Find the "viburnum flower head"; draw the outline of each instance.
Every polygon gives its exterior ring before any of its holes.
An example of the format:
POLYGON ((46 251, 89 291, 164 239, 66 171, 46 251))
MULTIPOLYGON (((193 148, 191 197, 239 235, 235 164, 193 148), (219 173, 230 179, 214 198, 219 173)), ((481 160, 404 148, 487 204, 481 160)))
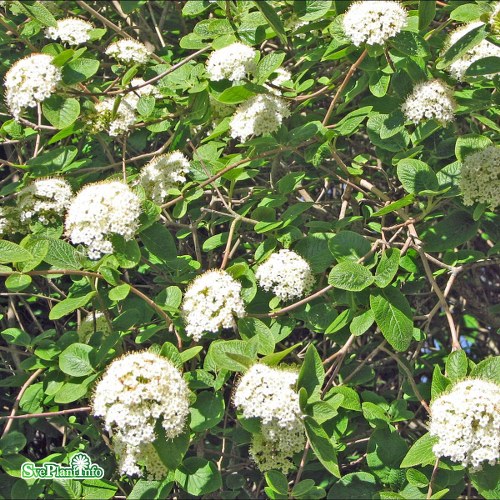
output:
POLYGON ((438 457, 449 457, 452 461, 459 462, 465 467, 469 467, 473 470, 480 469, 485 462, 494 465, 499 461, 500 455, 500 386, 494 382, 478 379, 467 379, 454 384, 450 391, 438 397, 431 405, 431 417, 429 433, 439 439, 433 447, 434 454, 438 457))
POLYGON ((215 81, 226 79, 233 81, 240 81, 244 79, 246 75, 253 73, 256 69, 255 58, 257 53, 255 49, 239 42, 237 42, 222 48, 214 51, 207 60, 206 69, 209 76, 210 80, 215 81))
POLYGON ((288 249, 283 249, 274 253, 262 264, 258 268, 255 275, 260 286, 267 291, 271 291, 282 300, 285 301, 301 297, 305 294, 310 291, 314 283, 314 278, 309 263, 298 254, 288 249))
POLYGON ((443 125, 454 120, 454 113, 456 104, 453 98, 452 91, 445 83, 439 80, 430 80, 432 81, 422 82, 417 84, 402 106, 402 110, 408 120, 410 120, 417 124, 424 120, 433 119, 437 120, 443 125))
POLYGON ((168 194, 168 190, 186 181, 185 175, 189 172, 190 164, 187 158, 180 151, 175 151, 170 153, 158 156, 154 158, 146 165, 142 169, 139 176, 139 181, 148 196, 156 203, 161 204, 168 194))
POLYGON ((238 107, 230 122, 230 135, 234 138, 241 138, 242 142, 252 135, 257 136, 277 131, 285 118, 291 115, 286 101, 274 95, 260 94, 249 99, 238 107))
POLYGON ((370 45, 378 44, 382 45, 390 38, 398 34, 407 23, 407 12, 402 5, 398 1, 390 0, 367 0, 352 3, 343 18, 343 27, 345 34, 352 42, 355 46, 359 46, 363 43, 370 45))
MULTIPOLYGON (((121 473, 129 475, 143 475, 138 462, 146 452, 154 462, 154 451, 151 446, 157 437, 155 427, 160 421, 167 439, 173 439, 184 431, 189 410, 189 389, 179 370, 167 359, 149 351, 143 351, 128 354, 112 362, 97 385, 93 396, 92 407, 93 415, 103 418, 105 428, 111 435, 119 460, 121 473)), ((148 473, 156 475, 153 470, 148 473)))
POLYGON ((34 181, 21 190, 18 195, 17 209, 21 223, 39 222, 45 225, 55 222, 62 217, 70 204, 72 196, 72 191, 70 185, 63 178, 42 178, 34 181))
POLYGON ((477 202, 482 203, 489 206, 491 210, 495 210, 500 204, 500 147, 491 145, 481 150, 466 156, 462 164, 461 169, 460 187, 463 195, 463 201, 465 205, 471 205, 477 202))
POLYGON ((23 110, 29 107, 35 107, 38 103, 43 101, 52 95, 62 78, 61 70, 52 63, 53 57, 47 54, 33 54, 16 62, 9 70, 6 75, 4 84, 5 88, 6 103, 10 111, 16 120, 18 120, 23 110))
POLYGON ((107 98, 95 104, 95 113, 92 117, 89 123, 93 132, 98 132, 104 130, 108 131, 109 135, 114 137, 127 133, 135 122, 137 117, 135 110, 139 97, 129 93, 121 100, 113 117, 113 111, 115 108, 115 98, 107 98))
POLYGON ((211 270, 199 276, 193 281, 186 291, 182 305, 182 312, 186 326, 186 334, 196 341, 200 340, 205 333, 210 332, 214 333, 223 328, 232 328, 234 321, 234 316, 243 317, 245 313, 244 303, 241 297, 242 285, 225 271, 211 270))
POLYGON ((44 31, 47 38, 54 40, 60 39, 62 42, 72 46, 76 46, 84 43, 90 40, 90 33, 95 27, 90 23, 81 19, 75 18, 66 18, 57 21, 57 27, 49 27, 44 31))
POLYGON ((102 254, 109 254, 113 252, 113 246, 110 239, 113 235, 120 235, 126 240, 132 239, 139 226, 139 218, 141 211, 140 200, 125 183, 118 181, 106 181, 86 185, 74 198, 69 208, 65 223, 66 232, 73 244, 82 244, 86 246, 89 258, 94 259, 100 258, 102 254))
POLYGON ((259 418, 263 424, 273 424, 282 429, 293 430, 302 419, 299 403, 299 397, 295 388, 298 378, 298 371, 287 368, 274 368, 261 363, 256 363, 250 367, 241 378, 235 390, 233 401, 235 407, 240 409, 245 418, 259 418))
MULTIPOLYGON (((448 66, 447 71, 455 78, 460 81, 462 81, 469 66, 476 61, 488 57, 500 57, 500 47, 486 40, 483 40, 468 50, 458 59, 448 66)), ((472 30, 484 24, 482 22, 478 21, 464 25, 451 33, 449 38, 445 47, 447 49, 459 41, 463 37, 472 30)), ((491 80, 497 73, 484 75, 482 76, 491 80)))
POLYGON ((109 45, 105 52, 108 55, 113 57, 122 63, 126 64, 130 63, 145 64, 149 59, 151 54, 147 47, 142 43, 132 39, 126 39, 124 38, 109 45))

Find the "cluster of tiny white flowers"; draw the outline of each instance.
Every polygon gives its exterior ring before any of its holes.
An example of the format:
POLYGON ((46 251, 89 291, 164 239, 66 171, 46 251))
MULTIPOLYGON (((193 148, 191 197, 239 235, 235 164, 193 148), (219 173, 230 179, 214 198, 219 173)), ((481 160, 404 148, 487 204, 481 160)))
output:
POLYGON ((258 417, 264 425, 272 423, 282 429, 293 430, 301 420, 301 413, 299 405, 299 397, 294 388, 298 379, 298 372, 290 369, 273 368, 263 364, 256 363, 243 375, 235 391, 233 401, 234 405, 241 410, 245 418, 258 417))
POLYGON ((59 39, 64 43, 74 46, 87 42, 90 38, 90 32, 95 28, 92 24, 86 21, 76 18, 67 18, 57 21, 57 27, 48 27, 45 32, 46 37, 53 40, 59 39))
POLYGON ((257 280, 262 288, 267 291, 271 291, 279 298, 284 301, 300 297, 309 292, 314 283, 314 278, 310 266, 306 260, 296 253, 287 249, 283 249, 278 252, 274 253, 262 264, 258 268, 255 274, 257 280))
POLYGON ((284 118, 291 116, 286 101, 274 95, 270 95, 260 94, 249 99, 238 107, 230 122, 230 133, 233 138, 241 138, 242 142, 252 135, 260 135, 274 132, 279 129, 284 118))
POLYGON ((384 44, 386 40, 398 34, 406 24, 407 20, 407 12, 398 1, 387 0, 374 1, 367 0, 353 3, 345 14, 343 20, 343 28, 346 35, 356 47, 365 42, 367 45, 384 44))
POLYGON ((139 225, 138 221, 141 211, 140 200, 127 185, 119 181, 109 181, 90 184, 84 187, 71 202, 65 222, 66 232, 74 245, 81 243, 87 246, 88 258, 97 259, 103 254, 113 253, 113 247, 109 238, 116 234, 123 236, 126 241, 132 239, 139 225))
MULTIPOLYGON (((274 72, 277 76, 269 82, 273 85, 279 87, 284 83, 291 80, 291 73, 287 70, 283 68, 277 68, 274 72)), ((280 90, 270 86, 271 85, 265 85, 269 90, 272 93, 276 95, 281 95, 280 90)))
POLYGON ((63 178, 47 178, 43 179, 38 179, 28 185, 18 193, 17 208, 21 223, 39 222, 45 225, 56 221, 63 216, 71 201, 72 195, 72 191, 70 185, 63 178))
POLYGON ((149 59, 151 54, 147 47, 142 43, 132 39, 122 39, 109 45, 105 52, 108 55, 113 57, 119 61, 126 64, 129 63, 145 64, 149 59))
POLYGON ((105 315, 102 311, 96 311, 87 315, 80 324, 78 330, 78 334, 80 342, 87 343, 91 336, 96 332, 101 332, 107 335, 111 333, 111 330, 105 315))
POLYGON ((475 201, 489 206, 494 211, 500 204, 500 147, 492 145, 467 156, 462 163, 460 185, 465 205, 472 205, 475 201))
POLYGON ((148 463, 152 470, 148 470, 149 474, 155 477, 161 476, 163 470, 151 444, 156 440, 155 428, 156 422, 160 419, 167 438, 173 439, 184 431, 189 410, 189 392, 187 384, 178 369, 167 359, 151 352, 143 351, 128 354, 112 363, 95 389, 92 406, 94 415, 103 418, 105 428, 111 435, 119 460, 121 472, 128 475, 141 475, 141 469, 138 464, 139 459, 148 468, 148 463))
POLYGON ((243 317, 245 313, 244 303, 241 297, 241 284, 224 271, 210 270, 199 276, 193 281, 186 291, 182 306, 182 311, 186 325, 186 334, 198 342, 206 332, 216 332, 223 328, 232 328, 234 320, 234 316, 243 317))
POLYGON ((137 118, 135 108, 137 101, 136 96, 130 97, 132 94, 128 94, 120 101, 114 117, 112 116, 115 103, 115 98, 106 98, 95 105, 95 109, 96 113, 92 117, 90 122, 93 132, 107 130, 110 136, 118 136, 127 132, 135 122, 137 118))
POLYGON ((295 426, 292 430, 279 428, 275 423, 262 425, 261 432, 253 435, 249 453, 252 458, 261 472, 266 472, 270 470, 279 470, 285 474, 295 467, 292 459, 294 454, 304 450, 306 439, 304 428, 302 424, 295 426))
POLYGON ((215 50, 210 56, 207 61, 206 68, 209 78, 213 81, 218 81, 223 79, 227 79, 231 81, 240 81, 244 79, 246 75, 254 72, 256 68, 255 60, 256 50, 242 43, 236 42, 221 49, 215 50))
MULTIPOLYGON (((500 47, 486 40, 482 40, 481 42, 468 50, 465 54, 448 66, 447 71, 456 79, 460 81, 464 78, 465 73, 471 64, 478 60, 488 57, 500 57, 500 47)), ((446 47, 449 48, 457 42, 464 36, 473 29, 483 24, 482 22, 478 21, 464 25, 452 32, 448 40, 446 47)), ((496 74, 489 74, 487 75, 482 75, 486 78, 492 79, 496 74)))
POLYGON ((189 172, 190 164, 187 158, 180 151, 176 151, 153 158, 148 164, 146 164, 140 172, 139 181, 145 190, 146 194, 156 203, 160 204, 168 196, 168 190, 174 187, 180 183, 184 183, 186 180, 185 174, 189 172))
POLYGON ((8 233, 10 226, 10 221, 8 216, 8 212, 4 207, 0 207, 0 236, 4 236, 3 235, 8 233))
POLYGON ((438 457, 449 457, 452 461, 459 462, 465 467, 470 467, 474 470, 480 469, 485 461, 494 466, 500 457, 500 386, 495 383, 479 379, 468 379, 455 384, 449 392, 437 398, 431 405, 431 418, 429 430, 430 434, 437 437, 438 441, 433 447, 434 454, 438 457))
POLYGON ((417 84, 402 106, 402 110, 408 120, 410 120, 417 124, 424 120, 431 119, 435 119, 443 124, 453 121, 456 104, 453 98, 451 88, 439 80, 431 80, 433 81, 422 82, 417 84))
POLYGON ((6 100, 8 108, 16 120, 19 119, 20 115, 25 108, 30 107, 35 107, 37 103, 43 101, 52 95, 61 79, 62 79, 61 69, 52 64, 53 56, 46 54, 33 54, 18 61, 10 68, 5 77, 6 100))

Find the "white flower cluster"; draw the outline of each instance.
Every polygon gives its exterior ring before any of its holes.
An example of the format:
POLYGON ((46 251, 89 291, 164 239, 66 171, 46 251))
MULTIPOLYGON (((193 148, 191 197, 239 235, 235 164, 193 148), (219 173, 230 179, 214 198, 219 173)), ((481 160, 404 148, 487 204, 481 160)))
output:
POLYGON ((81 322, 78 329, 78 334, 80 342, 87 343, 91 336, 96 332, 101 332, 105 335, 109 335, 111 332, 111 330, 105 315, 102 311, 97 311, 88 314, 81 322))
POLYGON ((189 172, 190 164, 187 158, 180 151, 175 151, 154 158, 142 168, 139 177, 139 181, 148 196, 156 203, 161 204, 168 194, 168 190, 174 187, 180 183, 184 183, 186 179, 185 175, 189 172))
POLYGON ((261 432, 254 435, 250 452, 252 457, 262 472, 272 469, 279 469, 286 473, 293 465, 291 458, 293 454, 304 449, 305 436, 299 402, 299 396, 295 389, 298 378, 298 372, 288 369, 273 368, 266 365, 257 363, 252 366, 242 377, 235 391, 233 401, 234 405, 241 410, 244 418, 258 418, 262 421, 261 432))
POLYGON ((105 52, 106 54, 115 58, 120 62, 125 64, 130 63, 145 64, 149 59, 151 54, 147 47, 142 43, 132 39, 122 39, 109 45, 105 52))
POLYGON ((382 45, 390 38, 398 34, 406 24, 407 20, 407 12, 398 1, 388 0, 380 0, 376 1, 366 0, 351 4, 343 19, 343 28, 346 35, 352 42, 355 46, 359 46, 363 43, 370 45, 378 44, 382 45))
POLYGON ((46 178, 44 179, 38 179, 28 185, 19 192, 17 203, 17 209, 21 223, 39 222, 45 225, 55 222, 63 216, 67 208, 70 204, 72 196, 72 191, 70 185, 63 178, 46 178))
POLYGON ((87 42, 90 38, 90 32, 95 28, 92 24, 86 21, 76 18, 66 18, 57 21, 57 27, 48 27, 45 32, 47 38, 54 40, 60 39, 62 42, 72 46, 76 46, 87 42))
MULTIPOLYGON (((451 76, 460 81, 464 78, 465 73, 471 64, 478 60, 488 57, 500 57, 500 48, 487 40, 482 40, 480 43, 471 48, 463 55, 451 64, 447 69, 451 76)), ((460 40, 464 36, 473 29, 483 24, 482 22, 478 21, 464 25, 452 32, 447 43, 446 48, 450 47, 460 40)), ((482 75, 487 78, 491 79, 496 75, 494 74, 482 75)))
POLYGON ((237 42, 215 51, 210 55, 207 61, 206 67, 209 77, 212 81, 217 81, 225 79, 232 81, 242 81, 246 75, 252 73, 256 70, 255 57, 257 52, 253 48, 241 43, 237 42))
POLYGON ((417 84, 402 106, 402 110, 407 119, 417 124, 424 120, 435 119, 444 125, 445 124, 454 120, 454 113, 456 106, 452 93, 452 89, 443 82, 439 80, 433 80, 417 84))
MULTIPOLYGON (((95 105, 95 113, 91 119, 90 124, 93 132, 107 130, 110 136, 118 136, 127 132, 136 121, 136 117, 135 106, 126 98, 131 94, 127 94, 120 102, 113 117, 113 110, 115 106, 115 98, 110 97, 106 98, 95 105)), ((132 100, 136 103, 135 99, 132 100)))
POLYGON ((276 96, 270 95, 260 94, 249 99, 238 107, 230 122, 230 133, 233 138, 241 138, 242 142, 252 135, 260 135, 274 132, 279 129, 284 118, 291 116, 286 101, 276 96))
POLYGON ((8 211, 4 207, 0 207, 0 237, 9 232, 10 226, 10 220, 8 216, 8 211))
POLYGON ((223 328, 232 328, 234 320, 234 316, 243 317, 245 313, 244 303, 241 297, 241 284, 224 271, 210 270, 199 276, 193 281, 186 291, 182 306, 182 311, 186 325, 186 333, 196 341, 200 340, 205 332, 216 332, 223 328))
POLYGON ((6 102, 9 109, 13 116, 17 120, 24 109, 28 107, 35 107, 37 103, 43 101, 52 95, 61 79, 62 79, 61 69, 52 64, 53 56, 46 54, 33 54, 18 61, 10 68, 5 77, 6 102))
POLYGON ((252 442, 249 451, 251 457, 254 461, 261 472, 265 472, 271 470, 279 470, 285 474, 295 467, 292 460, 293 455, 304 450, 306 440, 305 431, 302 425, 298 425, 291 430, 287 429, 282 429, 274 424, 262 425, 261 433, 257 433, 252 436, 252 442))
POLYGON ((437 398, 431 405, 431 418, 429 431, 432 436, 438 437, 438 442, 433 447, 434 454, 438 457, 449 457, 452 461, 459 462, 465 467, 470 467, 474 470, 480 469, 485 461, 494 466, 500 457, 500 386, 492 382, 479 379, 468 379, 455 384, 449 392, 437 398))
POLYGON ((314 283, 314 278, 310 266, 306 260, 296 253, 287 249, 284 249, 272 254, 264 263, 259 266, 255 274, 257 280, 262 288, 267 291, 271 291, 279 298, 284 301, 300 297, 310 291, 314 283))
POLYGON ((108 254, 113 252, 113 247, 109 238, 113 235, 121 235, 126 240, 132 239, 138 227, 141 210, 140 200, 127 185, 119 181, 109 181, 90 184, 84 187, 73 200, 69 208, 65 223, 66 232, 73 243, 77 244, 81 243, 88 247, 87 251, 90 259, 99 259, 102 254, 108 254))
POLYGON ((142 475, 141 467, 138 463, 139 459, 150 466, 149 474, 156 477, 161 476, 163 470, 155 451, 151 445, 156 439, 155 426, 160 419, 167 438, 173 439, 184 431, 187 417, 189 413, 189 392, 187 384, 178 369, 167 359, 149 351, 131 353, 112 362, 96 387, 92 404, 94 416, 103 417, 105 428, 112 437, 114 447, 118 455, 121 472, 128 475, 142 475))
POLYGON ((461 172, 460 186, 463 196, 464 205, 472 205, 475 201, 489 206, 494 211, 500 204, 500 147, 492 145, 467 156, 462 163, 461 172))

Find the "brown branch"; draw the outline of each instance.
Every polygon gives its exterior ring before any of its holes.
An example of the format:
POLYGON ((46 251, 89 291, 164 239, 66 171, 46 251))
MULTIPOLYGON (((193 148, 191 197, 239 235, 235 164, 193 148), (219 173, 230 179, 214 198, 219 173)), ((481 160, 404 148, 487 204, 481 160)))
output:
POLYGON ((4 416, 0 416, 0 420, 26 419, 35 418, 41 418, 45 417, 50 418, 61 415, 77 413, 84 412, 88 412, 92 409, 89 405, 88 407, 84 407, 72 409, 67 409, 54 412, 48 412, 31 414, 19 415, 4 416))

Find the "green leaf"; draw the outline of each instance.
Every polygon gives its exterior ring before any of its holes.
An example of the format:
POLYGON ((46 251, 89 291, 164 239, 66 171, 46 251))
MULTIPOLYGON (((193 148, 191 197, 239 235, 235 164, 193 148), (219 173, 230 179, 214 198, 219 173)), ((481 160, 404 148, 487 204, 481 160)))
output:
POLYGON ((378 287, 383 288, 387 287, 392 281, 396 275, 399 266, 400 254, 400 250, 396 248, 391 248, 383 252, 382 256, 376 268, 375 283, 378 287))
POLYGON ((273 51, 264 56, 259 62, 257 68, 257 82, 261 84, 265 82, 268 78, 276 69, 280 67, 282 63, 286 56, 284 52, 279 53, 273 51))
POLYGON ((446 361, 446 368, 445 372, 448 379, 453 383, 454 383, 464 378, 467 374, 468 362, 466 354, 463 350, 459 350, 451 353, 446 361))
POLYGON ((372 94, 376 97, 380 98, 385 96, 387 92, 390 82, 391 76, 378 71, 370 73, 369 88, 372 94))
POLYGON ((346 260, 341 262, 334 267, 330 273, 328 279, 328 283, 333 286, 340 289, 357 292, 366 288, 374 282, 374 277, 368 269, 360 264, 346 260))
POLYGON ((214 463, 202 458, 196 457, 192 457, 186 459, 182 464, 175 472, 175 479, 181 488, 191 495, 200 496, 216 491, 222 487, 222 482, 221 475, 214 463))
POLYGON ((287 40, 284 27, 282 22, 275 10, 267 1, 260 0, 258 1, 253 1, 254 5, 257 7, 273 29, 283 44, 287 45, 287 40))
POLYGON ((331 0, 302 0, 298 2, 294 2, 294 9, 297 15, 301 20, 309 22, 324 18, 324 17, 331 8, 332 4, 331 0))
POLYGON ((43 411, 43 400, 45 396, 44 391, 43 385, 41 382, 32 385, 28 387, 21 398, 20 403, 20 408, 27 413, 39 413, 43 411))
POLYGON ((182 360, 180 356, 179 352, 176 346, 169 342, 165 342, 162 346, 159 355, 170 360, 179 370, 182 369, 182 360))
POLYGON ((177 250, 175 245, 175 241, 168 229, 160 223, 155 222, 150 226, 142 231, 141 230, 140 237, 146 249, 153 255, 162 261, 167 262, 175 259, 177 255, 177 250))
POLYGON ((366 255, 371 250, 371 245, 369 241, 359 234, 352 231, 344 230, 335 235, 328 243, 329 248, 332 254, 338 262, 346 261, 357 261, 366 255))
POLYGON ((275 344, 274 337, 267 325, 257 318, 246 317, 238 319, 238 330, 241 336, 244 340, 248 340, 257 336, 257 353, 265 355, 269 355, 274 352, 275 344))
POLYGON ((441 60, 437 62, 436 67, 437 69, 441 70, 446 68, 458 59, 470 49, 478 44, 487 37, 488 32, 487 32, 485 23, 474 28, 463 36, 445 52, 441 60))
POLYGON ((92 291, 85 295, 80 297, 69 297, 54 305, 49 314, 49 319, 56 320, 61 318, 73 312, 77 309, 83 307, 96 295, 96 291, 92 291))
POLYGON ((370 304, 375 316, 375 320, 385 338, 394 349, 398 351, 406 351, 410 345, 413 335, 413 324, 411 308, 407 300, 401 292, 396 288, 389 287, 370 295, 370 304))
POLYGON ((100 62, 96 59, 80 57, 78 59, 71 61, 64 66, 62 70, 63 79, 63 83, 67 85, 73 85, 84 81, 92 77, 99 70, 100 62))
POLYGON ((278 365, 280 361, 286 357, 289 354, 302 345, 302 343, 298 343, 282 351, 270 354, 260 359, 260 362, 268 365, 269 366, 274 366, 278 365))
POLYGON ((108 292, 108 296, 110 300, 115 301, 120 301, 125 299, 128 295, 130 291, 130 285, 126 283, 124 283, 120 285, 113 288, 108 292))
POLYGON ((435 365, 434 367, 431 385, 431 398, 434 399, 447 389, 450 384, 450 380, 447 377, 443 376, 439 367, 439 366, 435 365))
POLYGON ((24 448, 27 442, 26 437, 20 432, 16 431, 12 431, 0 439, 0 455, 5 456, 13 454, 16 454, 24 448))
POLYGON ((288 480, 284 474, 276 470, 272 470, 265 473, 265 478, 267 483, 273 490, 282 495, 288 495, 288 480))
POLYGON ((355 411, 361 411, 361 405, 360 398, 357 392, 353 389, 349 387, 343 386, 337 386, 330 389, 326 395, 325 400, 327 400, 333 395, 339 394, 343 396, 343 400, 340 404, 340 407, 355 411))
POLYGON ((361 314, 354 317, 350 324, 350 330, 351 334, 358 336, 366 332, 372 325, 375 319, 372 309, 368 309, 368 310, 361 314))
POLYGON ((184 363, 190 360, 195 357, 203 350, 203 346, 194 346, 194 347, 183 350, 180 354, 181 363, 184 363))
POLYGON ((495 356, 483 360, 474 367, 471 371, 470 375, 473 379, 475 377, 493 381, 500 385, 500 356, 495 356))
POLYGON ((23 290, 31 284, 32 280, 31 276, 24 274, 19 273, 15 273, 7 277, 5 281, 5 285, 8 290, 12 292, 18 292, 23 290))
POLYGON ((155 427, 156 435, 157 437, 153 443, 153 445, 161 460, 169 470, 175 470, 182 461, 190 445, 190 432, 187 430, 173 439, 167 438, 165 435, 165 431, 159 420, 155 427))
POLYGON ((49 246, 47 253, 43 260, 47 263, 60 269, 77 270, 81 269, 82 265, 81 260, 81 256, 71 245, 64 241, 53 239, 47 239, 49 246))
POLYGON ((77 382, 66 382, 57 392, 54 396, 54 402, 62 404, 68 404, 86 397, 91 385, 97 377, 97 374, 93 374, 82 381, 78 380, 77 382))
POLYGON ((164 498, 168 498, 173 485, 173 481, 167 478, 167 480, 161 481, 149 481, 141 479, 136 482, 132 490, 128 496, 128 500, 160 500, 164 498))
POLYGON ((53 95, 42 102, 42 111, 44 116, 49 122, 53 126, 58 129, 63 129, 73 124, 79 116, 80 112, 80 105, 78 100, 74 98, 64 98, 57 95, 53 95))
POLYGON ((59 367, 63 373, 76 377, 80 377, 90 375, 94 370, 89 359, 90 353, 94 350, 91 346, 84 344, 76 343, 67 347, 59 356, 59 367))
POLYGON ((31 260, 35 257, 28 251, 20 246, 16 244, 6 240, 0 240, 0 264, 18 262, 26 261, 31 260))
POLYGON ((334 476, 338 478, 341 478, 340 470, 338 465, 336 448, 321 425, 317 424, 314 419, 307 415, 304 420, 305 429, 312 448, 316 456, 325 468, 334 476))
POLYGON ((478 60, 473 62, 467 69, 464 76, 473 76, 490 75, 494 75, 500 73, 500 57, 496 56, 490 56, 478 60))
POLYGON ((121 267, 126 269, 133 268, 139 264, 141 256, 140 248, 136 240, 126 240, 122 237, 118 235, 114 235, 111 239, 113 246, 113 253, 121 267))
POLYGON ((78 153, 78 149, 74 146, 69 146, 53 149, 45 153, 40 154, 35 158, 28 160, 27 164, 31 173, 37 177, 47 176, 62 170, 70 165, 76 157, 78 153))
POLYGON ((2 336, 8 344, 17 345, 27 347, 31 345, 31 338, 29 334, 17 328, 9 328, 2 331, 1 334, 2 336))
POLYGON ((150 95, 144 95, 139 98, 137 105, 137 110, 141 116, 146 117, 150 116, 155 108, 156 100, 154 96, 150 95))
POLYGON ((436 9, 435 2, 431 1, 432 2, 424 1, 420 1, 418 7, 418 13, 419 21, 418 25, 419 31, 421 31, 427 28, 435 17, 436 9))
POLYGON ((437 443, 438 439, 437 437, 433 437, 428 433, 426 433, 415 442, 405 456, 400 465, 400 467, 405 468, 421 465, 427 465, 434 464, 436 457, 432 451, 432 447, 437 443))
MULTIPOLYGON (((311 498, 310 492, 315 486, 315 481, 311 479, 305 479, 296 484, 293 488, 291 494, 291 498, 311 498)), ((323 494, 320 498, 324 497, 324 491, 323 494)))
POLYGON ((318 400, 325 377, 325 373, 322 360, 313 344, 310 344, 306 352, 302 366, 300 370, 297 385, 299 389, 304 388, 307 392, 309 398, 310 400, 313 396, 318 400))
POLYGON ((334 484, 328 493, 327 499, 332 500, 370 500, 377 497, 375 496, 379 489, 375 478, 373 475, 366 472, 357 472, 344 475, 339 481, 334 484))
POLYGON ((398 51, 406 55, 414 57, 420 57, 424 58, 430 55, 429 47, 426 41, 419 35, 411 31, 401 31, 393 38, 389 39, 388 43, 398 51))
POLYGON ((469 476, 473 485, 477 490, 481 496, 488 500, 497 500, 500 496, 500 482, 498 479, 500 476, 500 464, 496 464, 495 466, 488 465, 484 465, 481 471, 473 473, 469 473, 469 476))
POLYGON ((205 361, 205 368, 213 371, 222 369, 239 372, 247 370, 248 364, 256 360, 257 354, 257 346, 256 342, 237 340, 226 341, 220 340, 211 343, 209 347, 205 361), (237 361, 233 358, 229 356, 231 354, 241 356, 240 361, 237 361))
POLYGON ((463 162, 467 156, 471 154, 479 151, 493 144, 491 140, 487 137, 476 134, 466 134, 458 137, 455 145, 455 154, 457 158, 460 162, 463 162))
POLYGON ((379 428, 385 428, 390 421, 390 419, 385 410, 380 406, 370 401, 362 402, 362 412, 365 419, 369 422, 372 427, 379 428))
POLYGON ((110 499, 114 497, 118 488, 113 482, 95 479, 86 479, 81 481, 82 487, 82 498, 85 498, 87 500, 105 500, 110 499))
POLYGON ((409 205, 413 203, 415 196, 414 194, 408 194, 402 198, 385 206, 385 207, 372 214, 372 217, 378 216, 382 216, 392 212, 409 205))
POLYGON ((469 4, 460 5, 451 11, 450 15, 450 19, 461 22, 468 23, 475 20, 479 20, 480 16, 484 12, 480 5, 468 3, 469 4))
POLYGON ((57 21, 52 14, 39 0, 34 3, 30 3, 17 1, 13 3, 15 3, 21 10, 25 12, 31 17, 38 21, 42 26, 51 27, 57 27, 57 21))
POLYGON ((420 192, 428 190, 434 191, 439 188, 439 184, 436 175, 428 165, 420 160, 412 159, 403 159, 398 163, 397 170, 397 174, 398 178, 407 192, 409 193, 418 195, 420 192))
POLYGON ((80 482, 76 480, 70 479, 53 479, 51 485, 54 491, 58 498, 61 498, 75 500, 82 498, 82 486, 80 482))
POLYGON ((197 394, 196 402, 190 406, 191 419, 190 424, 191 429, 196 432, 201 432, 209 429, 217 425, 221 421, 224 416, 225 405, 222 393, 214 393, 210 391, 203 391, 197 394))

